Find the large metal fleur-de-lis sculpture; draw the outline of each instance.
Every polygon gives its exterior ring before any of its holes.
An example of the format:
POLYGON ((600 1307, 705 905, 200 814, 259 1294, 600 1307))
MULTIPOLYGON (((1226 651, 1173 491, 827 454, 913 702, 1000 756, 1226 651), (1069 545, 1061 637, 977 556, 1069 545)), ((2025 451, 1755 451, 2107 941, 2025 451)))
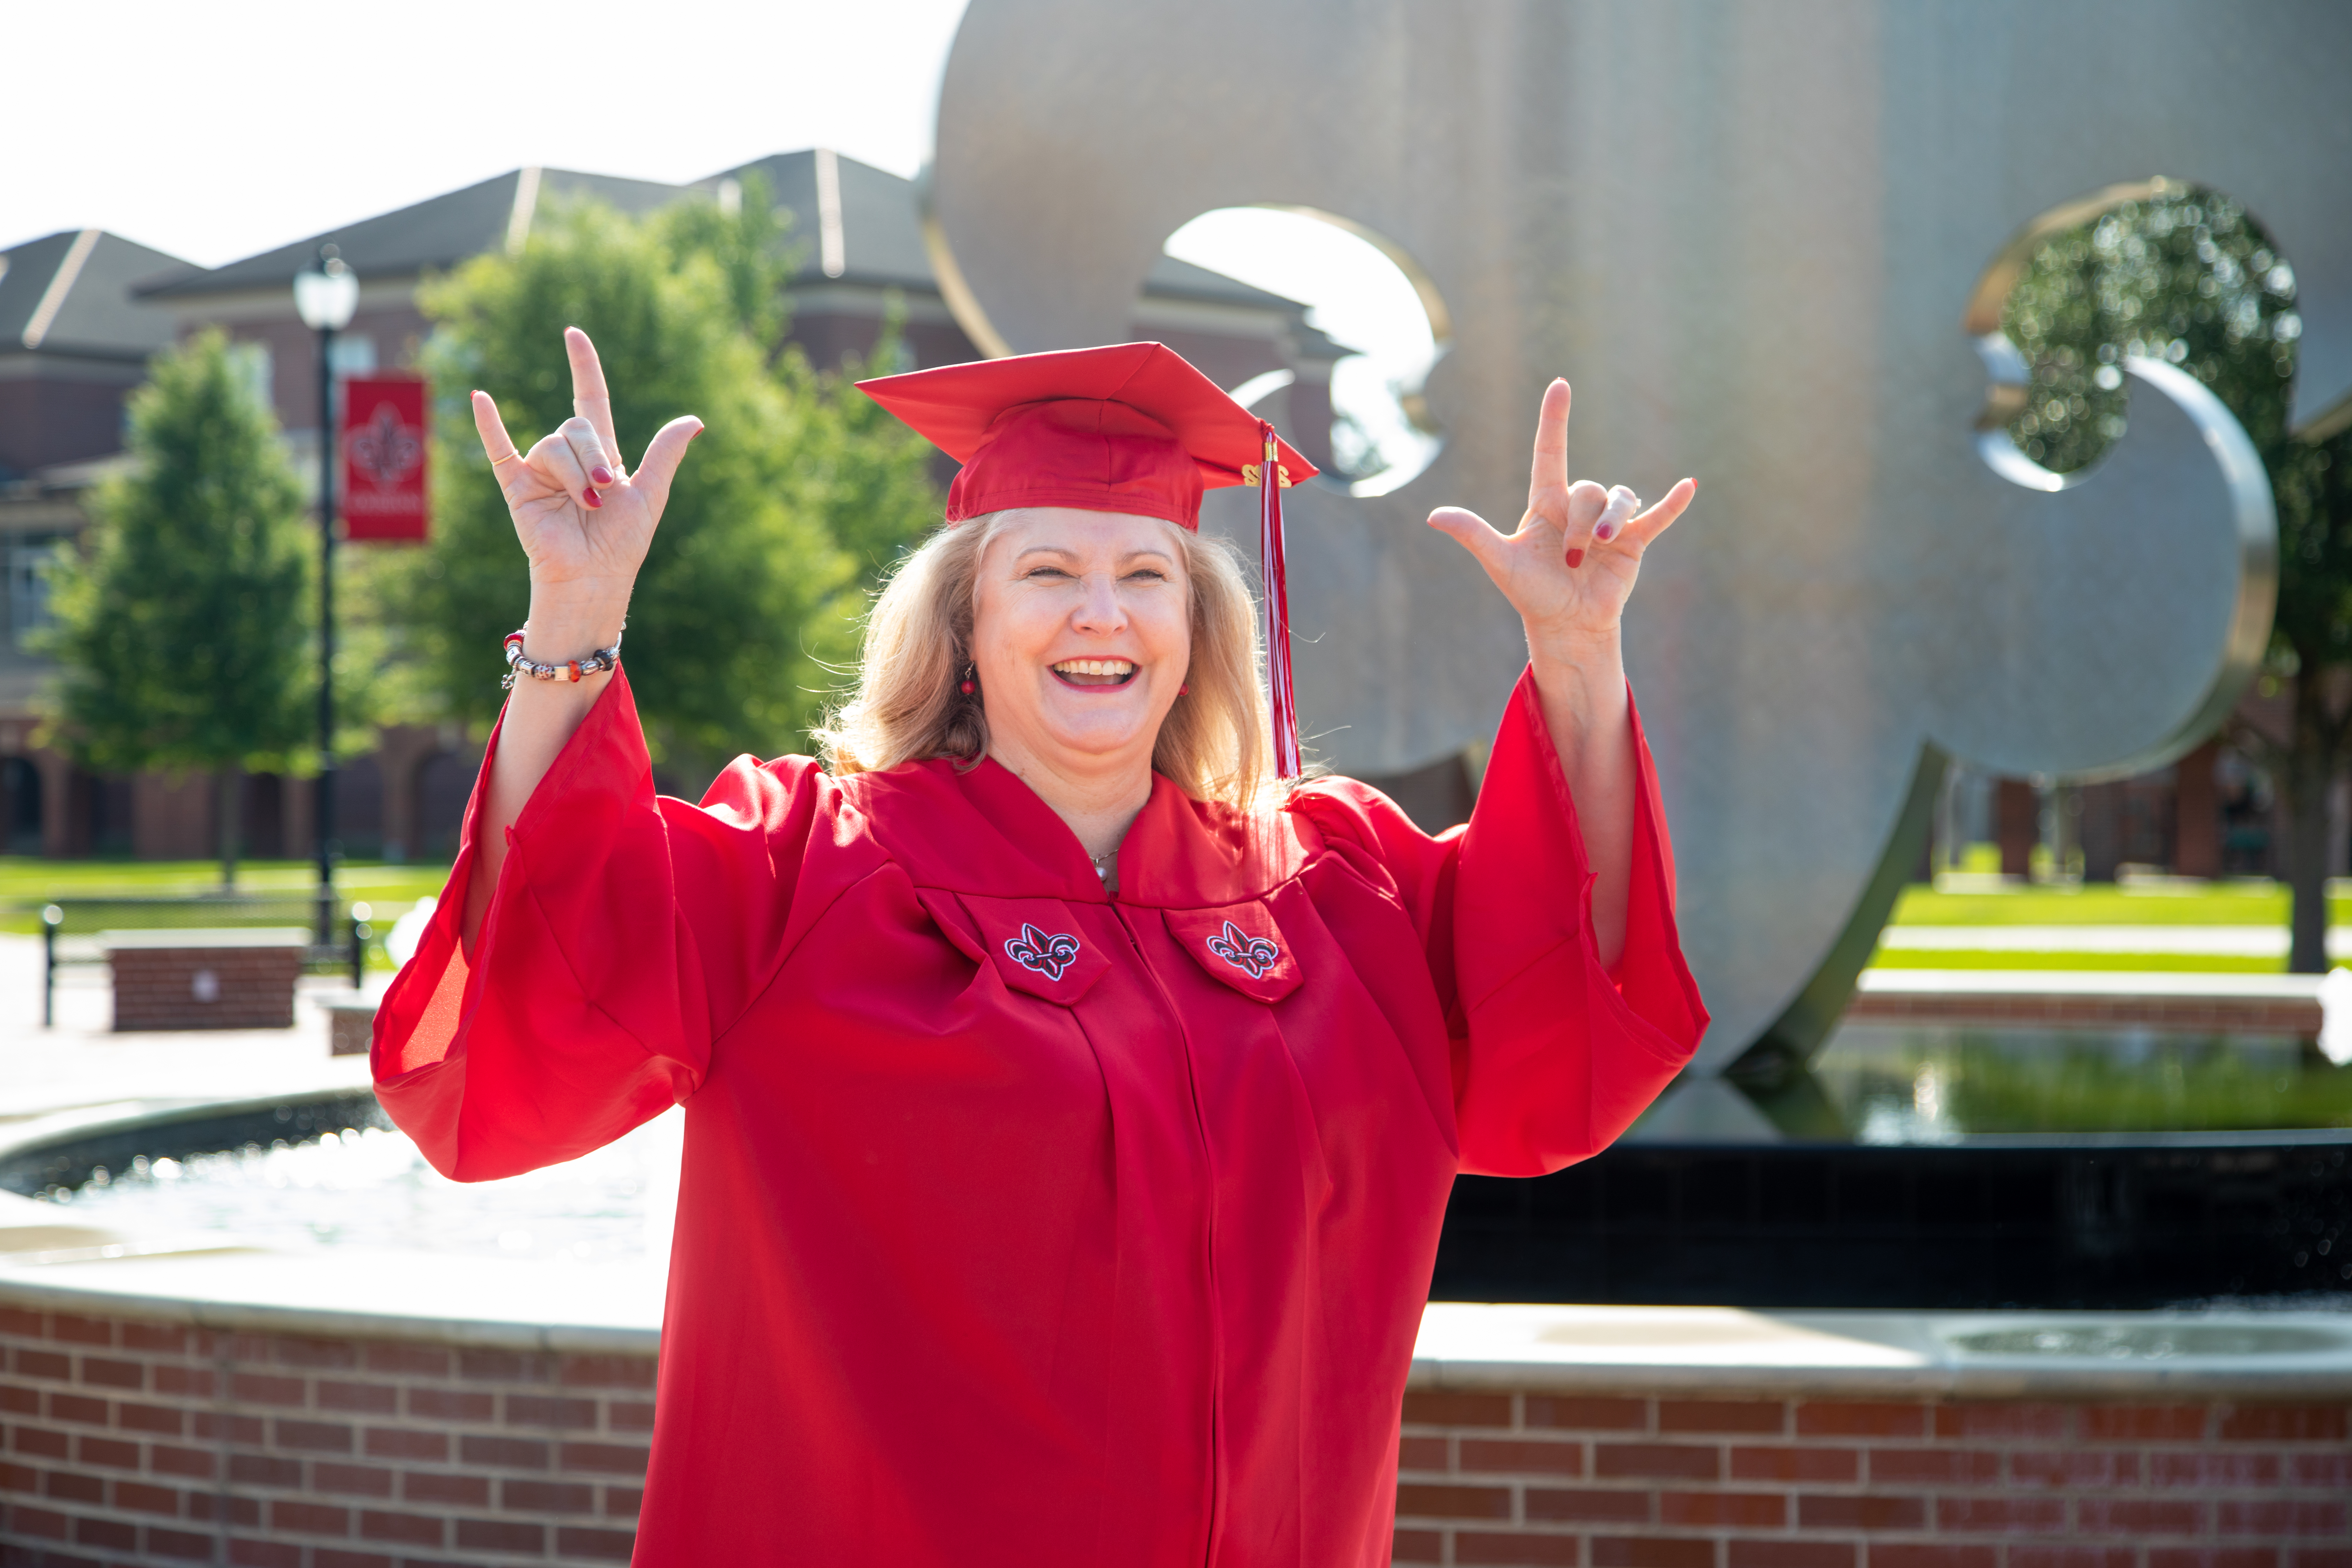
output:
POLYGON ((1048 980, 1058 981, 1077 958, 1081 945, 1076 936, 1066 933, 1047 934, 1033 924, 1024 922, 1021 936, 1006 941, 1005 950, 1009 957, 1024 967, 1045 974, 1048 980))
POLYGON ((1204 943, 1211 952, 1236 969, 1244 971, 1253 980, 1259 979, 1279 961, 1279 948, 1267 939, 1250 936, 1230 920, 1223 921, 1222 932, 1204 938, 1204 943))
MULTIPOLYGON (((1626 647, 1675 836, 1683 937, 1715 1022, 1681 1090, 1681 1136, 1772 1136, 1773 1127, 1718 1077, 1767 1048, 1801 1058, 1832 1025, 1921 847, 1948 757, 2011 774, 2080 776, 2161 763, 2202 738, 2259 663, 2275 582, 2273 501, 2242 431, 2205 387, 2166 364, 2134 362, 2128 430, 2096 469, 2062 480, 1978 444, 1988 384, 2015 379, 1998 326, 2016 235, 2158 175, 2218 187, 2263 222, 2294 268, 2302 330, 2294 418, 2307 432, 2352 407, 2352 203, 2342 199, 2341 150, 2352 144, 2352 7, 2329 0, 2220 7, 2196 0, 1823 0, 1793 9, 1723 0, 1503 0, 1469 9, 1370 0, 972 0, 942 79, 926 224, 946 293, 975 341, 1024 352, 1134 338, 1139 289, 1168 236, 1203 211, 1262 204, 1344 220, 1409 268, 1442 351, 1416 407, 1447 442, 1422 476, 1377 499, 1306 486, 1286 502, 1300 718, 1339 770, 1400 773, 1487 738, 1526 656, 1520 626, 1473 563, 1423 522, 1438 503, 1516 517, 1537 398, 1554 374, 1576 384, 1570 471, 1643 490, 1695 473, 1702 499, 1643 565, 1626 647), (2146 92, 2182 59, 2200 62, 2193 90, 2146 92)), ((1213 491, 1203 527, 1255 538, 1246 495, 1213 491)))

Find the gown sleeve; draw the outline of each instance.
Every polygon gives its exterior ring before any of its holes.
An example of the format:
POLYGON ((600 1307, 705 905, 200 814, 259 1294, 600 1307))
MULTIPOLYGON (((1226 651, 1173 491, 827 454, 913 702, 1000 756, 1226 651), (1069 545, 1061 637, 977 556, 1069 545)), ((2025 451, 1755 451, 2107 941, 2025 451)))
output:
POLYGON ((1340 779, 1311 785, 1299 803, 1328 838, 1344 838, 1381 862, 1422 937, 1450 1025, 1454 1095, 1463 1171, 1491 1175, 1543 1174, 1601 1152, 1632 1123, 1689 1060, 1709 1019, 1682 953, 1675 916, 1672 850, 1654 764, 1635 712, 1637 787, 1624 951, 1613 972, 1601 964, 1591 922, 1592 876, 1573 801, 1529 672, 1523 675, 1505 712, 1468 825, 1431 837, 1377 791, 1340 779))
POLYGON ((495 731, 470 802, 453 873, 415 955, 395 978, 377 1013, 371 1061, 379 1101, 440 1173, 462 1181, 497 1178, 576 1157, 607 1142, 696 1091, 714 1041, 746 1009, 782 959, 824 778, 810 758, 790 758, 762 766, 740 757, 715 781, 700 807, 656 795, 638 717, 625 677, 616 674, 508 831, 508 854, 472 952, 464 950, 458 929, 479 860, 480 817, 499 737, 495 731))

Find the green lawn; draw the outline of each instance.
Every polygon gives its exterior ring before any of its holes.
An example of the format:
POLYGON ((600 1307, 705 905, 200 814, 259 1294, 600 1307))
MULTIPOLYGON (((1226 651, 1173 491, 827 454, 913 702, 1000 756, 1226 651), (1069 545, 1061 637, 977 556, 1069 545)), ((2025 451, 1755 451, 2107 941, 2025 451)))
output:
MULTIPOLYGON (((0 857, 0 931, 30 934, 39 931, 38 904, 52 898, 168 897, 216 891, 219 887, 217 861, 53 860, 32 857, 0 857)), ((380 930, 421 897, 439 892, 450 868, 437 864, 391 865, 354 860, 338 868, 337 885, 346 897, 371 903, 380 930)), ((303 894, 316 887, 315 865, 308 861, 255 860, 239 863, 236 888, 247 894, 303 894)))
MULTIPOLYGON (((1951 926, 2078 925, 2284 925, 2289 911, 2286 890, 2274 882, 2248 880, 2145 889, 2095 883, 2076 889, 2030 887, 1988 892, 1939 892, 1924 883, 1905 889, 1893 919, 1895 924, 1951 926)), ((190 895, 217 889, 217 863, 208 861, 51 860, 29 857, 0 857, 0 931, 37 933, 37 905, 47 899, 64 897, 190 895)), ((1880 954, 1876 966, 1910 968, 2187 971, 2275 973, 2284 966, 2280 961, 2211 955, 1906 951, 1880 954)), ((339 867, 337 883, 345 895, 374 905, 379 932, 419 897, 438 892, 449 871, 446 864, 393 865, 355 860, 339 867)), ((308 861, 257 860, 239 864, 237 889, 250 893, 303 893, 314 887, 315 868, 308 861)), ((2336 921, 2352 921, 2352 897, 2332 900, 2331 915, 2336 921)))
MULTIPOLYGON (((2289 920, 2289 894, 2281 883, 2251 879, 2207 883, 2171 883, 2142 887, 2089 884, 2071 889, 2026 885, 1985 891, 1940 891, 1924 883, 1906 888, 1890 923, 1898 926, 2252 926, 2284 927, 2289 920)), ((2277 973, 2285 971, 2285 960, 2211 954, 1925 950, 1900 948, 1877 953, 1873 967, 1947 970, 2054 970, 2277 973)), ((2352 897, 2331 898, 2331 924, 2352 921, 2352 897)))

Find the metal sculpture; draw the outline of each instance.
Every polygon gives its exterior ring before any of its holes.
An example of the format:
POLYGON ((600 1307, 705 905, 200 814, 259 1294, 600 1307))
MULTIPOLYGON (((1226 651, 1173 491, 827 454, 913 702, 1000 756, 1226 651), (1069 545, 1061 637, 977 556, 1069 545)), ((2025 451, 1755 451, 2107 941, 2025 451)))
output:
POLYGON ((1377 500, 1302 490, 1290 503, 1300 712, 1323 757, 1346 770, 1398 771, 1485 735, 1523 658, 1511 616, 1460 551, 1422 526, 1431 506, 1451 500, 1508 519, 1537 395, 1555 373, 1578 383, 1571 466, 1653 493, 1685 471, 1705 483, 1700 503, 1645 567, 1628 652, 1677 835, 1684 925, 1716 1022, 1668 1124, 1685 1133, 1771 1135, 1748 1103, 1709 1080, 1755 1049, 1809 1052, 1838 1012, 1918 846, 1948 755, 2011 773, 2084 775, 2155 764, 2190 747, 2232 703, 2264 646, 2275 582, 2269 489, 2242 432, 2200 384, 2166 365, 2137 364, 2128 433, 2082 482, 2060 484, 2016 454, 1988 413, 2019 367, 1998 331, 2000 301, 2043 215, 2079 223, 2124 180, 2165 175, 2221 188, 2263 220, 2296 268, 2305 328, 2296 417, 2352 416, 2352 9, 2324 0, 2221 8, 2188 0, 1822 0, 1762 6, 1728 0, 1503 0, 1443 7, 1391 0, 1205 0, 1107 6, 1078 0, 973 0, 943 77, 926 217, 947 293, 979 342, 1018 352, 1124 339, 1143 277, 1170 233, 1203 210, 1254 204, 1301 208, 1361 226, 1411 266, 1449 343, 1425 390, 1447 447, 1420 479, 1377 500))

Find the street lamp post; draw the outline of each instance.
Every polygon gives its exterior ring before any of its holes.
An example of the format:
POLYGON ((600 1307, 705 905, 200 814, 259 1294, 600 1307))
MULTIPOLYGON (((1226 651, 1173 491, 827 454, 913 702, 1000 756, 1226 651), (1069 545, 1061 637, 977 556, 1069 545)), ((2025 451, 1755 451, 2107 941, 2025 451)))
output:
POLYGON ((320 489, 319 521, 320 548, 318 719, 319 774, 315 795, 315 840, 319 883, 317 894, 317 942, 323 946, 335 941, 336 902, 333 882, 335 813, 332 693, 335 456, 337 447, 332 410, 332 344, 336 332, 350 324, 358 300, 359 280, 332 244, 321 247, 318 265, 296 275, 293 287, 298 310, 304 323, 319 334, 320 489))

